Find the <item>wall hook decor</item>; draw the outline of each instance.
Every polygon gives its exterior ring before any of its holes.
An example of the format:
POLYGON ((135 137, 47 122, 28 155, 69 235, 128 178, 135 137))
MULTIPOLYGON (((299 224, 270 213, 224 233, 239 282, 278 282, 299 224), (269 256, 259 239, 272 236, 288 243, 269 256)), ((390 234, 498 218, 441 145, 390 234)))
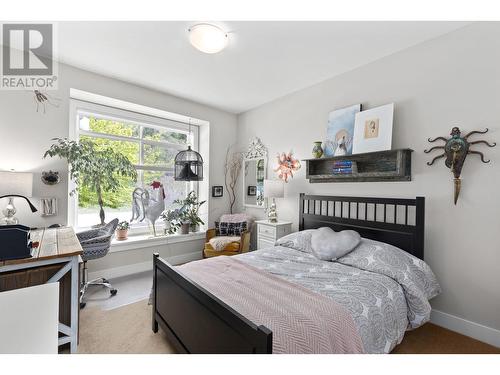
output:
POLYGON ((42 174, 41 179, 44 184, 49 185, 55 185, 59 183, 60 181, 60 179, 59 172, 50 170, 51 171, 43 171, 42 174))
POLYGON ((43 108, 43 112, 45 115, 46 111, 46 104, 48 104, 54 107, 58 108, 60 104, 61 100, 60 98, 54 97, 45 92, 43 92, 39 90, 34 90, 33 93, 34 93, 34 97, 33 97, 36 104, 36 111, 39 112, 40 105, 43 108))
POLYGON ((433 139, 429 138, 428 140, 430 143, 440 140, 445 142, 445 144, 440 146, 435 146, 424 151, 424 153, 429 153, 435 150, 444 150, 443 153, 433 158, 427 165, 433 165, 435 161, 445 157, 445 165, 450 169, 454 176, 454 203, 456 204, 460 193, 461 185, 461 181, 460 177, 463 165, 468 154, 474 154, 479 155, 483 163, 488 163, 491 161, 485 159, 482 152, 470 150, 470 145, 480 144, 484 144, 490 147, 495 147, 497 143, 490 143, 484 140, 479 140, 471 142, 467 141, 469 137, 475 134, 484 134, 488 132, 488 128, 484 131, 472 131, 462 137, 460 129, 457 127, 453 127, 450 134, 451 138, 437 137, 433 139))

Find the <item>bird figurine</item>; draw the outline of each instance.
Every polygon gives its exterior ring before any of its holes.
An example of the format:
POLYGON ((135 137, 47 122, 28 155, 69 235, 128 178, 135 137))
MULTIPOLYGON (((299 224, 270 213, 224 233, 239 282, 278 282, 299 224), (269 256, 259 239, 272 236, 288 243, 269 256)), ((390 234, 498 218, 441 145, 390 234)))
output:
POLYGON ((162 184, 158 181, 154 181, 150 185, 150 189, 138 188, 134 189, 132 196, 132 217, 131 222, 135 220, 142 222, 147 219, 152 228, 153 237, 156 237, 155 223, 165 209, 165 192, 162 184), (152 197, 153 193, 155 193, 156 197, 152 197))

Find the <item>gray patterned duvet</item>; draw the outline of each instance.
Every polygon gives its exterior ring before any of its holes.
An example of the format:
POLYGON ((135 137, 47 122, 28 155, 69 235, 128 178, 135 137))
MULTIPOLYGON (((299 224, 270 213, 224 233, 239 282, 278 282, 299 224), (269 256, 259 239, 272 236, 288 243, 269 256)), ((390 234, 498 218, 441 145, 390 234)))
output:
POLYGON ((402 339, 406 330, 416 328, 429 320, 431 308, 428 300, 440 293, 440 288, 433 273, 424 262, 395 247, 380 242, 363 239, 359 246, 352 252, 336 261, 321 261, 308 252, 307 246, 297 246, 297 242, 304 241, 304 231, 300 236, 292 241, 277 242, 281 245, 236 256, 238 260, 324 295, 330 297, 343 306, 350 312, 361 336, 366 353, 389 353, 402 339))

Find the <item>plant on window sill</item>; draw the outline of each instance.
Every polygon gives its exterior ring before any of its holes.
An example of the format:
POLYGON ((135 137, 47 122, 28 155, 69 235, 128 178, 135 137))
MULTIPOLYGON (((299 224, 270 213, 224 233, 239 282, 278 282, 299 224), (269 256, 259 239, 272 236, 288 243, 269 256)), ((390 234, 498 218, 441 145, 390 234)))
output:
POLYGON ((200 225, 204 225, 204 223, 199 216, 199 208, 207 201, 202 201, 200 202, 195 192, 196 191, 191 191, 184 200, 177 200, 173 202, 182 205, 181 210, 180 220, 182 224, 189 224, 190 228, 192 232, 196 232, 200 225))
POLYGON ((181 212, 179 208, 177 209, 171 209, 163 211, 159 218, 164 221, 165 225, 165 234, 173 234, 177 231, 181 224, 180 220, 181 214, 181 212))
POLYGON ((180 205, 180 208, 167 210, 162 213, 160 217, 165 223, 166 231, 168 234, 172 234, 181 229, 181 234, 188 234, 190 228, 192 232, 197 232, 199 225, 203 225, 205 224, 199 216, 199 208, 207 201, 199 201, 195 191, 191 191, 185 199, 179 199, 174 201, 174 203, 180 205))

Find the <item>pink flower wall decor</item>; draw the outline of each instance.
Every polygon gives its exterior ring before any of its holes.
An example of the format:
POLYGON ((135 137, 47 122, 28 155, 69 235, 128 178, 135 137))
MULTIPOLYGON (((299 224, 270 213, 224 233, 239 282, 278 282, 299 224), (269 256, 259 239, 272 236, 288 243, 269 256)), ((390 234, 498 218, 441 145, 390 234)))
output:
POLYGON ((284 153, 278 154, 277 157, 278 163, 278 167, 274 171, 278 173, 278 177, 284 181, 284 182, 288 182, 289 177, 293 178, 293 173, 299 170, 301 166, 299 160, 293 157, 293 153, 290 151, 288 154, 284 153))

